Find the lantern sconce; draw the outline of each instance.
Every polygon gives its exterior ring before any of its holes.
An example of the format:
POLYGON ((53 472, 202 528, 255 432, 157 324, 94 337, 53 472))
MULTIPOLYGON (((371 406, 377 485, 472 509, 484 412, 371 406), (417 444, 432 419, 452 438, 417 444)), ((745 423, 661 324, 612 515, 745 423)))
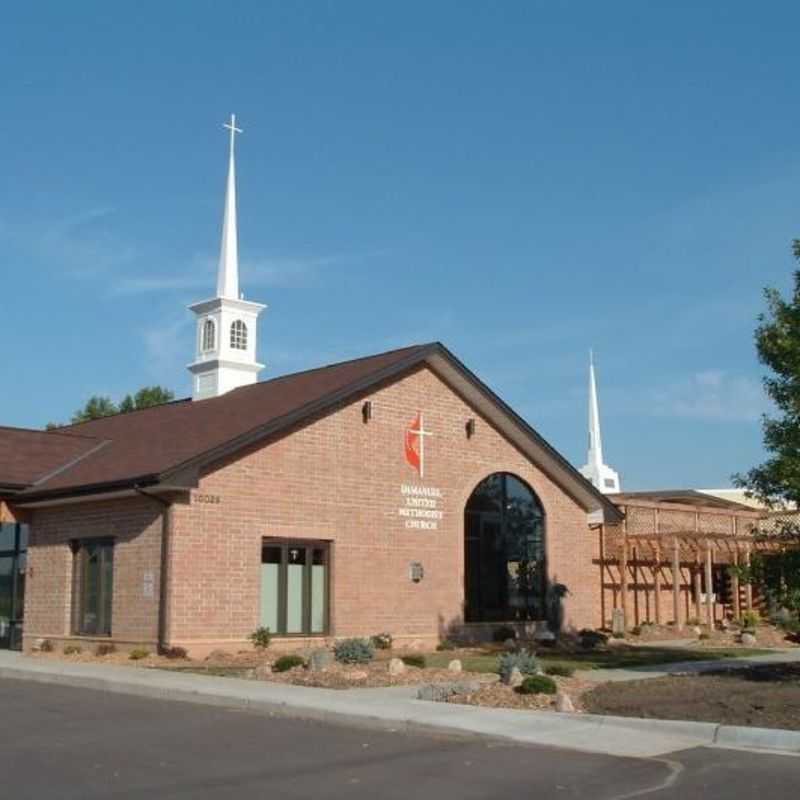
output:
POLYGON ((371 400, 368 400, 363 403, 362 408, 362 417, 365 424, 369 422, 372 418, 373 414, 373 405, 371 400))
POLYGON ((465 427, 466 433, 467 438, 470 439, 474 436, 475 432, 475 418, 471 418, 467 420, 465 427))

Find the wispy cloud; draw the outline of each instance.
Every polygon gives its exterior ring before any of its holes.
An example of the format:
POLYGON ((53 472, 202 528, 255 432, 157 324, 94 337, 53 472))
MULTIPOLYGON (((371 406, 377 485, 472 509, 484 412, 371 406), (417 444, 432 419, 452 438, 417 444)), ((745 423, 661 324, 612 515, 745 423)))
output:
POLYGON ((602 393, 604 410, 615 415, 634 414, 644 416, 680 418, 724 422, 755 422, 771 407, 759 382, 751 377, 719 369, 707 369, 668 381, 662 381, 655 385, 625 389, 618 386, 602 393))

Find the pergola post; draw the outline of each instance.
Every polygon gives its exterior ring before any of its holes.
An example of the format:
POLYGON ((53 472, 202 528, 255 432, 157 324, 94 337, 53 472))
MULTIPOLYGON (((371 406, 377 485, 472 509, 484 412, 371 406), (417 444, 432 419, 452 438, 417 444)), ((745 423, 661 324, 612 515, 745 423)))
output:
POLYGON ((601 524, 599 530, 599 551, 600 573, 600 593, 601 615, 601 628, 605 626, 606 622, 605 574, 606 565, 605 560, 605 525, 601 524))
MULTIPOLYGON (((746 610, 751 613, 753 609, 753 597, 752 584, 749 580, 745 588, 746 610)), ((751 549, 749 543, 745 545, 745 563, 748 568, 751 564, 751 549)))
POLYGON ((624 531, 621 550, 620 567, 620 600, 622 612, 624 630, 627 630, 628 617, 627 606, 627 581, 628 559, 628 548, 627 531, 624 531))
MULTIPOLYGON (((740 590, 740 584, 738 575, 738 571, 734 570, 732 574, 731 583, 731 587, 733 598, 733 609, 734 619, 739 620, 741 615, 740 590)), ((739 546, 734 541, 733 562, 737 568, 739 564, 739 546)))
POLYGON ((654 580, 655 622, 660 625, 661 619, 660 607, 661 587, 660 573, 661 563, 661 557, 660 544, 656 541, 654 549, 655 566, 654 567, 654 580))
POLYGON ((700 563, 699 548, 698 548, 695 555, 695 565, 693 570, 693 574, 694 592, 693 590, 694 600, 695 615, 698 625, 702 619, 702 614, 701 610, 702 604, 701 595, 702 597, 701 572, 702 568, 700 563))
POLYGON ((706 588, 706 621, 709 629, 713 629, 714 623, 714 605, 713 582, 712 559, 712 553, 710 540, 706 540, 705 547, 705 566, 706 588))
POLYGON ((673 585, 673 610, 676 630, 681 630, 683 626, 680 621, 680 545, 677 537, 673 537, 672 577, 673 585))

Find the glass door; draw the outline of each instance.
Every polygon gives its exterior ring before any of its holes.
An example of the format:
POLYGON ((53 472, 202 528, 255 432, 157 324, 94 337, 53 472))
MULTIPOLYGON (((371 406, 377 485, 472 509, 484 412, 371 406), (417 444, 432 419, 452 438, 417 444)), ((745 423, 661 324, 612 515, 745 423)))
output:
POLYGON ((328 628, 329 560, 329 544, 321 542, 266 540, 262 548, 260 624, 276 635, 305 635, 324 634, 328 628))
POLYGON ((28 531, 28 526, 14 523, 2 523, 0 527, 0 649, 21 649, 24 606, 24 597, 28 531))

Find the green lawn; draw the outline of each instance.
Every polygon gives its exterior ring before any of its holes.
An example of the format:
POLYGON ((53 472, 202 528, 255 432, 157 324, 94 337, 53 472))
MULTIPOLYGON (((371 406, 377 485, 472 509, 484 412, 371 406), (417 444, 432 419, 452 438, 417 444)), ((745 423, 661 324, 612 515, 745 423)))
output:
MULTIPOLYGON (((740 648, 702 649, 704 650, 648 647, 643 648, 618 645, 603 651, 592 651, 573 653, 539 651, 536 656, 547 666, 558 664, 575 669, 608 669, 638 667, 688 661, 710 661, 767 654, 767 650, 740 648)), ((496 671, 498 652, 494 651, 483 652, 477 650, 467 653, 456 654, 446 651, 427 655, 427 665, 434 667, 445 667, 453 658, 460 657, 464 671, 492 673, 496 671)))

